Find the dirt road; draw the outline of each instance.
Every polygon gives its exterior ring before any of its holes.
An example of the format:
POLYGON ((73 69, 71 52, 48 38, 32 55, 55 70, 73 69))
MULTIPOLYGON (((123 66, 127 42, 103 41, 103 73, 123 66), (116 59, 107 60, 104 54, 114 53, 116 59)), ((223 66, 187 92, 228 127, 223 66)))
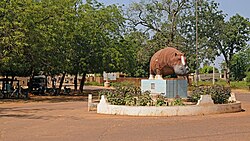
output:
POLYGON ((181 140, 188 141, 200 140, 205 141, 209 140, 236 141, 246 141, 250 140, 250 93, 243 93, 235 95, 242 103, 242 107, 246 112, 199 116, 164 117, 138 117, 96 114, 96 112, 87 112, 87 101, 77 102, 58 102, 54 103, 44 102, 14 103, 10 103, 0 104, 0 141, 152 141, 181 140))

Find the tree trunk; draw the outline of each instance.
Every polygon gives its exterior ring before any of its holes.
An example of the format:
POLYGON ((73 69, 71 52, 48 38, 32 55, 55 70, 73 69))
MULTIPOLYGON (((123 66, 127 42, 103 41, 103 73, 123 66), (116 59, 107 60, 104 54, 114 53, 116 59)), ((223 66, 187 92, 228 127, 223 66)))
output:
POLYGON ((30 79, 28 83, 28 89, 30 93, 33 89, 33 84, 32 83, 34 78, 34 74, 32 70, 32 73, 30 77, 30 79))
POLYGON ((13 84, 15 76, 13 75, 12 74, 11 79, 10 86, 13 87, 13 84))
POLYGON ((79 90, 80 88, 80 92, 83 92, 83 89, 86 78, 86 73, 83 73, 82 78, 81 80, 79 90))
POLYGON ((59 94, 61 91, 62 87, 65 77, 66 73, 64 71, 62 78, 61 78, 58 92, 59 94))
POLYGON ((47 90, 48 86, 48 77, 46 73, 45 78, 45 92, 47 90))
POLYGON ((51 77, 52 88, 55 89, 56 87, 56 79, 53 75, 53 77, 51 77))
POLYGON ((224 57, 226 64, 226 74, 225 79, 226 77, 226 81, 230 86, 230 74, 229 76, 230 72, 230 65, 231 67, 230 61, 230 57, 228 60, 227 56, 224 56, 224 57))
POLYGON ((231 68, 227 67, 226 72, 226 81, 230 86, 230 69, 231 68))
POLYGON ((75 74, 74 81, 74 89, 76 92, 77 88, 77 78, 78 80, 77 75, 79 74, 75 74))

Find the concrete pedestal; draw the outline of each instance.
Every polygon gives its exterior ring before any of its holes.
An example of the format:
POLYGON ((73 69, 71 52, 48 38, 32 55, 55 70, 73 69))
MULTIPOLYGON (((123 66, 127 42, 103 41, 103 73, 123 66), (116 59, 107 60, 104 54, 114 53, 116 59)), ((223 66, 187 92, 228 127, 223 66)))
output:
POLYGON ((106 81, 105 83, 104 81, 104 87, 110 87, 110 82, 106 81))
POLYGON ((142 80, 141 81, 141 88, 142 92, 149 91, 153 94, 160 94, 168 98, 173 98, 178 97, 183 98, 187 98, 187 87, 188 85, 187 80, 183 79, 172 79, 166 80, 148 79, 144 79, 142 80))

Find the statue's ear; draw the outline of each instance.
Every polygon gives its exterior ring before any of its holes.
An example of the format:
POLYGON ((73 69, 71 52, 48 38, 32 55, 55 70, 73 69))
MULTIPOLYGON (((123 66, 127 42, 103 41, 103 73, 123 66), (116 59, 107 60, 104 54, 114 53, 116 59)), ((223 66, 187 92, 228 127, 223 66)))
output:
POLYGON ((175 57, 176 56, 179 54, 175 53, 175 57))

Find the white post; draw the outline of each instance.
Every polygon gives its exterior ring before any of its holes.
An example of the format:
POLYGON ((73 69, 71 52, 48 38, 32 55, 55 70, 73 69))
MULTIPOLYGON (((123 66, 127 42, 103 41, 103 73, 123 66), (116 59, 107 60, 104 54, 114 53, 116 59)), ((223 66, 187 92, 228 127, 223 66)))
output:
POLYGON ((92 94, 89 94, 88 97, 88 111, 90 111, 90 108, 92 104, 92 94))

